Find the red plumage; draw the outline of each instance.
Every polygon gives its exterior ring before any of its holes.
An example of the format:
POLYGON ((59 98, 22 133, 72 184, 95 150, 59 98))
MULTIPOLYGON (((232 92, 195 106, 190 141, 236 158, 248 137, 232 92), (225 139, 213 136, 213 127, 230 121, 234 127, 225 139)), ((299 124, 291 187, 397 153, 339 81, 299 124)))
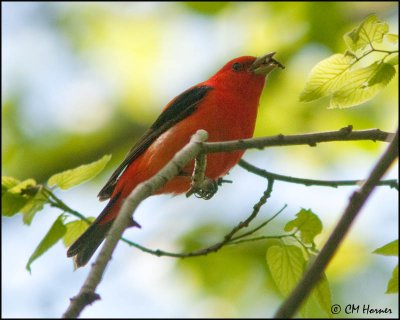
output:
MULTIPOLYGON (((124 161, 116 170, 99 195, 100 199, 110 198, 110 202, 96 220, 86 231, 69 249, 67 255, 75 257, 75 262, 78 267, 86 264, 96 249, 101 243, 120 209, 122 202, 138 184, 150 178, 169 162, 175 154, 189 142, 190 138, 198 129, 205 129, 209 135, 208 141, 223 141, 248 138, 252 137, 255 125, 259 101, 264 85, 266 75, 278 66, 284 68, 281 64, 272 58, 273 53, 259 58, 248 56, 237 58, 229 62, 209 79, 190 88, 174 99, 165 107, 161 115, 132 149, 124 161)), ((237 163, 245 151, 211 154, 207 156, 206 176, 214 181, 224 175, 237 163)), ((169 181, 162 189, 158 190, 155 194, 163 194, 167 193, 178 194, 189 191, 194 163, 190 162, 184 169, 182 174, 169 181)))

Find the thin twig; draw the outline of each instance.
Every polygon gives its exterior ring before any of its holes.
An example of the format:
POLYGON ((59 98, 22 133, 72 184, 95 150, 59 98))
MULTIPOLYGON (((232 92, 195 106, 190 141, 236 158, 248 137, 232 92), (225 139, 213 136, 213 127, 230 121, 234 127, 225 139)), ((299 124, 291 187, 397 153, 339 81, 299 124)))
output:
POLYGON ((350 199, 349 203, 342 216, 326 243, 299 283, 288 298, 282 304, 275 315, 275 318, 291 318, 296 312, 301 304, 321 278, 323 272, 328 264, 331 260, 350 228, 353 222, 378 182, 398 156, 398 130, 396 135, 384 153, 377 162, 368 178, 361 188, 353 193, 350 199))
POLYGON ((44 193, 48 200, 50 205, 54 207, 58 208, 65 212, 67 212, 76 217, 90 224, 91 222, 89 219, 79 212, 71 208, 55 195, 48 187, 44 186, 43 185, 42 192, 44 193))
POLYGON ((228 245, 235 245, 250 242, 263 241, 261 240, 277 239, 288 238, 293 237, 293 234, 281 234, 283 235, 265 236, 259 236, 251 238, 247 238, 238 240, 233 240, 230 242, 226 244, 228 245))
MULTIPOLYGON (((262 177, 267 178, 271 178, 275 180, 287 182, 297 184, 301 184, 307 186, 324 186, 336 188, 340 186, 349 186, 360 185, 366 181, 364 180, 321 180, 302 178, 295 177, 289 176, 273 173, 263 169, 257 167, 242 159, 239 161, 239 166, 250 172, 262 177)), ((388 186, 397 190, 399 189, 398 180, 394 179, 388 179, 386 180, 382 180, 377 183, 377 186, 388 186)))
POLYGON ((238 240, 248 236, 255 233, 255 232, 259 230, 265 226, 277 217, 287 206, 287 204, 286 203, 283 207, 270 218, 262 223, 258 226, 252 229, 245 233, 244 233, 232 238, 232 241, 238 240))
MULTIPOLYGON (((242 238, 239 236, 235 238, 234 235, 240 230, 248 226, 252 220, 254 220, 258 214, 262 206, 264 205, 271 194, 273 189, 273 181, 271 180, 268 184, 267 188, 258 202, 254 205, 253 210, 249 217, 242 221, 237 224, 229 233, 225 235, 223 240, 210 246, 197 250, 186 253, 174 253, 161 250, 153 250, 131 242, 125 242, 145 252, 158 256, 165 256, 179 258, 186 258, 207 255, 210 253, 216 252, 227 244, 236 239, 242 238)), ((267 221, 264 225, 269 222, 284 210, 281 209, 269 219, 267 221)), ((256 228, 257 230, 260 228, 256 228)))

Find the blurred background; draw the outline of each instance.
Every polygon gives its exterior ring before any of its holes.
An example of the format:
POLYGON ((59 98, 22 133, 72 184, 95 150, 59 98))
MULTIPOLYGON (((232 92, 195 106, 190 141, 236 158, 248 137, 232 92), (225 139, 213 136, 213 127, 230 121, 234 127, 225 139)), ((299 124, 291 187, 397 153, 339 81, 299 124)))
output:
MULTIPOLYGON (((99 202, 95 196, 135 141, 154 120, 167 102, 182 91, 212 75, 227 61, 241 55, 261 55, 272 50, 287 69, 273 73, 269 78, 261 100, 255 135, 295 134, 339 129, 350 124, 356 129, 378 128, 389 131, 396 130, 398 115, 398 77, 373 100, 355 108, 340 110, 326 109, 330 101, 323 99, 310 103, 299 103, 299 96, 311 69, 316 63, 334 53, 346 50, 341 36, 372 13, 389 23, 392 34, 398 31, 398 2, 281 2, 271 3, 212 2, 56 3, 2 2, 2 174, 20 179, 33 178, 42 183, 54 173, 96 160, 105 154, 112 154, 112 159, 103 173, 88 183, 57 195, 72 208, 89 216, 97 216, 105 204, 99 202)), ((84 310, 83 317, 271 317, 282 300, 269 275, 265 261, 266 243, 261 241, 228 247, 206 257, 180 260, 149 255, 120 243, 97 291, 102 299, 84 310)), ((59 317, 67 308, 70 297, 76 295, 90 268, 73 271, 72 261, 67 258, 61 242, 32 264, 32 275, 25 270, 27 260, 60 212, 49 207, 37 214, 30 227, 23 225, 21 215, 2 219, 2 317, 59 317)), ((209 202, 194 198, 162 196, 153 197, 142 203, 135 215, 142 228, 124 232, 126 237, 148 247, 179 252, 201 247, 219 240, 236 224, 248 216, 267 186, 265 180, 235 167, 228 176, 234 182, 223 186, 209 202)), ((386 284, 398 259, 370 254, 374 250, 398 237, 398 193, 387 187, 380 187, 374 192, 327 272, 332 291, 332 303, 369 305, 374 308, 391 308, 393 313, 380 316, 398 317, 398 295, 385 295, 386 284)), ((315 148, 300 146, 246 152, 244 159, 262 168, 281 174, 320 179, 364 179, 387 144, 368 142, 324 143, 315 148)), ((323 221, 324 233, 316 238, 322 244, 346 205, 354 187, 330 188, 308 187, 277 182, 271 198, 261 210, 258 221, 265 220, 286 204, 287 208, 262 234, 270 235, 282 233, 282 228, 301 208, 312 209, 323 221)), ((386 177, 398 177, 397 165, 386 177)))

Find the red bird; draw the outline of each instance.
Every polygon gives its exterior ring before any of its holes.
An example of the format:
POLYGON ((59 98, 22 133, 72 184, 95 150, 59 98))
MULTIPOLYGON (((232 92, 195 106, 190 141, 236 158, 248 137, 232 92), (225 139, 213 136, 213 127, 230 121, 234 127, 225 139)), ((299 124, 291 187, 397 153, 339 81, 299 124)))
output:
MULTIPOLYGON (((245 56, 234 59, 223 66, 217 73, 207 80, 188 89, 175 98, 166 106, 161 114, 130 151, 121 165, 117 168, 99 194, 100 200, 111 199, 98 217, 92 224, 70 247, 67 252, 67 257, 74 257, 76 266, 80 267, 86 264, 104 239, 119 211, 124 200, 138 184, 152 177, 171 160, 174 155, 189 142, 191 136, 199 129, 205 129, 209 135, 208 141, 212 142, 251 138, 254 131, 259 101, 264 85, 266 76, 277 67, 284 68, 280 63, 273 58, 274 53, 270 53, 258 58, 250 56, 245 56)), ((240 159, 244 151, 209 154, 207 158, 206 177, 215 180, 225 175, 240 159)), ((179 175, 167 183, 162 189, 158 190, 155 194, 163 194, 167 193, 180 194, 189 191, 194 163, 192 160, 179 175)), ((131 225, 137 225, 133 220, 131 225)))

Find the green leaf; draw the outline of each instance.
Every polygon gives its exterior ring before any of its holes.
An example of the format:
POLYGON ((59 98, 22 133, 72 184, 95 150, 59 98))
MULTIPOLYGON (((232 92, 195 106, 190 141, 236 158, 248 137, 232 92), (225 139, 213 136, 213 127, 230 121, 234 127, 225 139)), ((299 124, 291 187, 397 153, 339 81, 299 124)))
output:
POLYGON ((392 277, 389 281, 387 287, 387 289, 385 293, 389 294, 394 293, 398 293, 398 289, 399 285, 398 280, 398 264, 394 269, 392 275, 392 277))
POLYGON ((282 245, 278 246, 272 246, 268 248, 266 256, 268 266, 272 277, 278 289, 284 296, 288 296, 292 290, 299 281, 304 271, 305 260, 302 252, 299 247, 292 245, 282 245))
POLYGON ((48 181, 48 186, 57 186, 62 189, 66 190, 81 183, 93 178, 102 171, 110 159, 112 155, 105 155, 100 159, 96 161, 89 164, 82 165, 76 168, 72 169, 53 175, 48 181))
POLYGON ((331 292, 328 280, 325 273, 323 273, 321 279, 317 284, 314 289, 312 293, 313 296, 321 307, 327 314, 329 316, 331 316, 331 311, 332 303, 331 292))
MULTIPOLYGON (((388 256, 398 256, 398 240, 395 240, 373 251, 373 253, 388 256)), ((394 269, 392 274, 392 278, 389 280, 385 294, 386 293, 388 294, 393 293, 398 293, 398 264, 394 269)))
POLYGON ((62 220, 62 215, 60 215, 53 224, 45 236, 39 244, 33 253, 30 257, 26 266, 26 269, 30 272, 32 271, 30 267, 33 261, 34 261, 43 254, 50 248, 58 242, 64 235, 66 231, 66 228, 62 220))
POLYGON ((28 179, 21 182, 13 178, 7 177, 6 178, 2 177, 2 211, 2 215, 10 217, 18 213, 28 202, 32 196, 27 192, 24 191, 36 186, 36 182, 32 179, 28 179))
POLYGON ((396 73, 395 68, 390 64, 377 62, 367 67, 358 69, 349 73, 346 80, 347 84, 341 89, 335 92, 332 97, 330 105, 330 108, 344 108, 349 107, 363 103, 371 99, 379 93, 391 80, 396 73))
POLYGON ((47 201, 47 199, 42 192, 42 186, 36 184, 35 180, 29 179, 22 182, 12 177, 2 177, 2 215, 11 216, 19 212, 23 213, 23 222, 29 225, 31 222, 36 212, 41 210, 47 201))
POLYGON ((28 179, 21 182, 9 189, 6 191, 11 192, 16 194, 20 194, 26 189, 36 186, 36 181, 33 179, 28 179))
POLYGON ((386 34, 385 36, 385 40, 386 38, 389 42, 397 44, 398 42, 398 35, 396 34, 386 34))
POLYGON ((16 214, 27 204, 28 200, 27 198, 17 193, 5 192, 2 196, 2 201, 1 205, 2 209, 2 215, 5 216, 10 217, 16 214))
POLYGON ((350 32, 346 33, 344 36, 344 40, 348 48, 354 52, 359 50, 363 50, 365 47, 374 45, 374 43, 381 43, 384 35, 388 33, 389 29, 388 24, 379 20, 375 15, 370 15, 358 26, 350 32))
POLYGON ((47 197, 43 194, 42 190, 40 190, 35 196, 30 199, 29 200, 24 207, 20 210, 23 215, 23 223, 27 225, 30 225, 36 213, 42 210, 44 206, 48 201, 47 197))
MULTIPOLYGON (((65 247, 69 247, 89 226, 89 224, 85 221, 81 220, 77 220, 68 223, 64 226, 66 227, 66 232, 63 237, 63 242, 65 246, 65 247)), ((91 222, 95 220, 94 216, 89 218, 91 222)))
POLYGON ((382 88, 386 86, 391 80, 395 74, 396 72, 395 68, 391 65, 386 63, 379 63, 379 66, 376 72, 368 82, 368 86, 370 87, 378 85, 382 88))
POLYGON ((386 63, 391 65, 393 66, 398 65, 398 54, 392 54, 390 58, 386 60, 386 63))
MULTIPOLYGON (((282 245, 275 245, 268 248, 266 257, 268 266, 272 277, 282 295, 288 296, 303 276, 306 265, 310 263, 310 261, 306 261, 301 249, 297 246, 280 244, 282 245)), ((323 312, 330 316, 331 300, 331 294, 328 281, 324 273, 322 277, 317 284, 308 298, 304 301, 300 310, 301 315, 306 318, 312 316, 314 317, 319 315, 315 307, 320 306, 322 310, 318 312, 323 312)))
POLYGON ((348 71, 355 58, 351 55, 335 54, 321 61, 313 68, 303 91, 300 96, 300 101, 305 102, 312 101, 331 94, 335 91, 342 88, 346 83, 348 71))
POLYGON ((398 240, 395 240, 373 251, 373 253, 382 255, 391 256, 398 256, 398 240))
POLYGON ((322 61, 315 66, 312 71, 304 89, 300 96, 300 101, 312 101, 322 97, 332 95, 330 103, 330 108, 345 108, 367 102, 378 94, 391 80, 396 72, 394 66, 398 64, 398 36, 393 34, 388 34, 389 27, 387 23, 381 21, 374 15, 370 15, 358 26, 343 37, 348 49, 344 55, 336 54, 322 61), (381 58, 379 59, 375 58, 373 63, 366 67, 359 67, 365 65, 364 58, 372 52, 380 52, 381 58), (368 51, 364 50, 367 46, 368 51))
POLYGON ((20 181, 19 180, 12 177, 4 176, 2 176, 2 194, 12 188, 20 183, 20 181))
POLYGON ((301 240, 305 243, 313 243, 315 236, 319 234, 322 230, 322 224, 320 220, 316 214, 315 214, 310 210, 303 209, 296 214, 297 218, 287 223, 284 228, 285 231, 290 231, 296 228, 300 233, 301 240))

